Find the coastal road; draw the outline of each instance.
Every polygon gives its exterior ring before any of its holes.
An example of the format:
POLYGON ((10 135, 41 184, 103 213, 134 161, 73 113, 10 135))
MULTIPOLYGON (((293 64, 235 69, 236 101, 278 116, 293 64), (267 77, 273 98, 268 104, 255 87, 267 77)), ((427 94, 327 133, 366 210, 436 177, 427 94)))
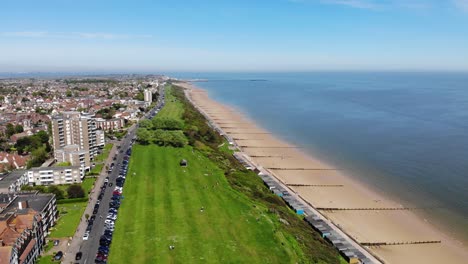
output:
POLYGON ((91 216, 92 214, 93 208, 99 194, 100 188, 104 181, 106 173, 106 167, 109 167, 112 162, 112 158, 116 153, 118 151, 117 147, 119 143, 113 141, 113 146, 104 165, 102 170, 98 176, 91 191, 89 195, 89 200, 86 209, 81 217, 80 222, 74 235, 70 242, 68 241, 69 245, 67 250, 65 251, 64 258, 61 263, 75 263, 75 257, 76 253, 80 251, 80 248, 83 236, 87 226, 87 222, 85 216, 87 214, 91 216))
MULTIPOLYGON (((119 151, 116 153, 117 157, 113 162, 115 163, 115 167, 109 175, 109 183, 113 183, 113 186, 106 188, 105 193, 100 202, 100 206, 90 234, 88 240, 83 240, 82 238, 87 225, 81 228, 81 223, 79 229, 75 235, 74 239, 78 245, 72 248, 68 252, 62 263, 93 263, 99 247, 99 241, 101 236, 104 232, 104 222, 108 213, 109 205, 116 180, 119 174, 120 169, 126 150, 132 145, 132 139, 136 136, 137 125, 135 124, 127 130, 127 134, 121 141, 119 151), (75 254, 80 251, 83 253, 82 259, 79 261, 75 261, 75 254), (98 216, 102 215, 102 219, 98 216)), ((93 198, 88 205, 87 209, 91 209, 88 215, 92 215, 92 211, 101 187, 105 179, 105 175, 101 175, 97 182, 96 180, 95 190, 93 194, 93 198)), ((157 109, 162 107, 164 103, 164 90, 162 90, 161 95, 155 107, 153 108, 141 118, 141 120, 150 119, 155 115, 157 109)), ((125 196, 125 188, 124 186, 123 196, 125 196)), ((113 155, 109 155, 109 158, 112 159, 113 155)))

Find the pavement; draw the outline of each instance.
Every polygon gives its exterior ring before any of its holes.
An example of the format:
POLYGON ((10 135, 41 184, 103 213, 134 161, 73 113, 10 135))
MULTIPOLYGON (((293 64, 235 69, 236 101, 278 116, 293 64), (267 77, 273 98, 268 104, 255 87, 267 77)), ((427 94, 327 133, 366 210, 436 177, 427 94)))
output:
MULTIPOLYGON (((109 182, 114 184, 119 175, 119 171, 126 151, 132 144, 132 139, 136 136, 136 132, 138 125, 134 123, 127 131, 127 135, 119 142, 121 148, 117 149, 117 144, 114 145, 106 161, 106 165, 110 166, 113 161, 116 165, 109 175, 105 170, 106 166, 103 167, 103 170, 97 179, 90 195, 90 200, 84 213, 82 216, 81 221, 74 236, 70 242, 70 245, 63 258, 62 263, 68 264, 71 263, 93 263, 99 247, 99 241, 101 236, 104 232, 104 222, 107 216, 114 186, 106 188, 105 193, 100 203, 99 209, 91 231, 88 240, 83 240, 83 236, 87 226, 86 220, 84 216, 86 214, 92 215, 93 209, 99 195, 101 186, 102 186, 106 177, 109 176, 109 182), (77 252, 83 252, 82 259, 76 262, 75 257, 77 252), (114 154, 118 154, 116 160, 113 160, 114 154), (103 215, 102 219, 98 216, 103 215)), ((140 120, 153 118, 156 114, 155 112, 157 108, 161 107, 164 102, 164 89, 156 106, 143 116, 140 120)), ((123 196, 125 195, 125 189, 124 187, 123 196)))

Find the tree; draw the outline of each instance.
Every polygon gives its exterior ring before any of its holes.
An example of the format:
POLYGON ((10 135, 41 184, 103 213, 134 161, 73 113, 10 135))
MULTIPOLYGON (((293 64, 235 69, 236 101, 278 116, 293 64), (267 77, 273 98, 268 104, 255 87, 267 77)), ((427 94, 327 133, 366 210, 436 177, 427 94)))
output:
POLYGON ((148 129, 152 129, 153 125, 151 121, 146 119, 141 121, 140 120, 139 127, 148 129))
POLYGON ((66 93, 67 98, 68 97, 72 97, 72 91, 70 90, 69 89, 66 93))
POLYGON ((64 194, 63 190, 54 185, 50 185, 49 187, 48 185, 46 192, 50 193, 55 194, 57 200, 64 199, 64 194))
POLYGON ((15 134, 15 130, 16 132, 14 125, 10 123, 9 122, 6 126, 6 135, 8 138, 14 134, 15 134))
POLYGON ((182 131, 171 131, 172 138, 171 145, 174 147, 183 147, 188 144, 188 140, 187 139, 183 133, 182 131))
POLYGON ((85 192, 83 188, 79 185, 78 184, 75 184, 71 185, 67 188, 68 198, 84 198, 85 196, 85 192))
POLYGON ((28 161, 27 166, 29 168, 33 167, 37 167, 41 165, 47 160, 48 154, 46 151, 46 147, 44 146, 43 146, 32 151, 31 156, 32 158, 28 161))
POLYGON ((22 125, 19 124, 15 126, 15 131, 16 133, 20 133, 24 132, 24 129, 22 125))
POLYGON ((137 135, 138 141, 142 144, 149 144, 150 141, 152 136, 150 132, 145 128, 139 128, 137 131, 137 135))
POLYGON ((180 120, 169 118, 154 118, 152 121, 154 130, 155 129, 174 130, 179 130, 183 128, 183 124, 180 120))
POLYGON ((49 134, 45 131, 40 131, 33 136, 35 136, 39 138, 42 143, 48 143, 49 141, 49 134))
POLYGON ((138 92, 138 93, 134 98, 135 100, 144 101, 144 96, 143 92, 138 92))

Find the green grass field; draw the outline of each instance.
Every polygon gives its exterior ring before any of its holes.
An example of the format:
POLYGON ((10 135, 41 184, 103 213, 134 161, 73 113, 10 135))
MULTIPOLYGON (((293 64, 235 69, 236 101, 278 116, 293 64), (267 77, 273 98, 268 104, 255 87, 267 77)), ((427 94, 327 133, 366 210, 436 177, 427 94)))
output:
POLYGON ((78 202, 80 203, 65 204, 61 204, 57 205, 60 213, 60 217, 57 223, 54 227, 49 237, 54 238, 71 237, 73 236, 80 221, 80 219, 86 207, 87 202, 78 202))
POLYGON ((181 117, 184 111, 182 103, 175 97, 173 96, 172 91, 172 86, 168 86, 166 89, 166 104, 161 110, 156 117, 174 118, 182 121, 181 117))
POLYGON ((82 181, 81 185, 84 190, 85 190, 86 197, 88 197, 88 192, 90 192, 92 188, 94 183, 96 180, 96 178, 89 178, 87 177, 82 181))
POLYGON ((215 263, 293 263, 302 260, 302 252, 292 237, 277 230, 279 222, 275 215, 268 213, 267 209, 250 201, 244 196, 231 188, 222 173, 212 162, 189 147, 179 149, 154 146, 144 146, 136 145, 130 163, 129 175, 125 187, 123 204, 120 210, 111 250, 110 263, 192 263, 196 262, 215 263), (188 159, 189 166, 185 168, 178 166, 181 158, 188 159), (169 245, 175 245, 175 250, 169 250, 169 245), (204 206, 204 212, 199 211, 204 206))
POLYGON ((105 162, 113 146, 113 144, 109 143, 104 146, 104 147, 101 154, 98 154, 94 159, 95 162, 105 162))

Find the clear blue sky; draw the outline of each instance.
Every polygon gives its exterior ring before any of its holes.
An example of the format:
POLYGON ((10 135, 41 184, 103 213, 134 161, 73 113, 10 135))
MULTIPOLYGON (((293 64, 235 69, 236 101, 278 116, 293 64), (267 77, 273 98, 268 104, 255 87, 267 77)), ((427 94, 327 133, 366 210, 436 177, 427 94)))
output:
POLYGON ((0 72, 33 71, 298 71, 321 70, 459 70, 468 71, 468 0, 279 0, 257 1, 253 0, 219 1, 165 1, 69 0, 17 0, 0 2, 0 72))

